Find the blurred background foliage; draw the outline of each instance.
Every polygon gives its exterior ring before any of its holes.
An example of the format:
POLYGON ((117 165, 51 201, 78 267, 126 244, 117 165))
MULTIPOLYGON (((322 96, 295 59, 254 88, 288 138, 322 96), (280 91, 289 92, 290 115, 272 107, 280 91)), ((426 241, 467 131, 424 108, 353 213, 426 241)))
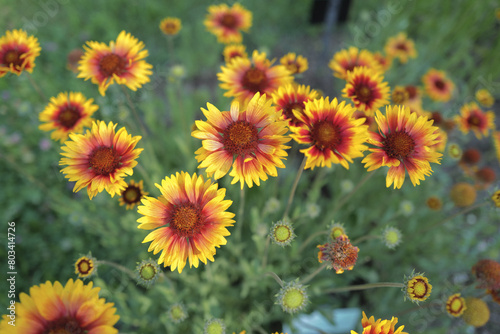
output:
MULTIPOLYGON (((126 209, 104 193, 89 201, 85 192, 75 193, 59 171, 60 144, 50 140, 50 134, 40 131, 38 116, 50 98, 62 91, 79 91, 100 105, 94 118, 117 122, 135 136, 141 133, 118 86, 110 86, 105 97, 100 96, 95 85, 79 79, 67 67, 67 54, 90 40, 108 43, 123 29, 145 43, 154 72, 150 83, 130 95, 142 114, 149 132, 137 146, 145 148, 132 179, 145 181, 145 190, 155 197, 160 194, 153 184, 178 171, 197 172, 194 151, 202 144, 190 136, 192 122, 201 118, 200 108, 209 102, 226 111, 231 103, 219 87, 216 75, 223 64, 222 45, 202 26, 208 6, 219 1, 133 1, 1 0, 0 31, 23 28, 38 38, 42 49, 32 76, 48 99, 41 100, 25 75, 8 75, 0 79, 0 209, 2 222, 16 221, 18 292, 28 292, 30 286, 50 280, 64 282, 75 277, 73 263, 81 255, 90 252, 99 260, 111 261, 133 270, 138 262, 151 256, 141 242, 148 232, 137 229, 137 211, 126 209), (157 25, 166 16, 180 17, 183 28, 173 41, 173 54, 157 25), (182 66, 186 75, 178 78, 171 73, 174 65, 182 66)), ((348 171, 340 167, 303 172, 292 211, 297 237, 288 249, 271 244, 266 267, 262 267, 267 234, 272 222, 280 219, 302 156, 293 143, 284 171, 246 192, 245 215, 238 218, 226 245, 217 251, 216 261, 181 273, 165 271, 158 283, 147 291, 121 271, 102 264, 93 280, 102 289, 101 295, 115 304, 121 317, 118 326, 122 333, 201 333, 206 318, 223 318, 229 331, 281 331, 281 323, 291 320, 273 300, 280 287, 265 272, 274 271, 285 281, 306 276, 318 268, 316 245, 326 241, 323 235, 302 248, 309 235, 326 230, 333 220, 343 223, 351 240, 368 235, 379 235, 387 224, 401 229, 404 242, 394 250, 387 249, 378 238, 361 243, 358 262, 354 270, 338 275, 326 270, 309 283, 310 304, 307 313, 325 306, 327 310, 356 306, 377 318, 398 317, 409 333, 455 333, 470 332, 461 321, 449 318, 439 307, 418 307, 404 300, 399 289, 380 289, 331 295, 323 293, 330 288, 354 284, 384 281, 400 282, 415 269, 426 273, 434 287, 430 301, 443 301, 450 293, 476 294, 469 268, 480 258, 500 258, 499 211, 491 208, 478 209, 427 232, 426 228, 458 211, 447 197, 452 183, 467 180, 454 161, 445 155, 441 166, 433 166, 434 174, 414 188, 407 179, 401 191, 385 188, 385 171, 379 171, 334 214, 331 209, 347 194, 341 182, 350 181, 355 185, 366 173, 358 158, 348 171), (172 324, 166 313, 171 304, 183 301, 191 317, 179 325, 172 324), (430 195, 438 196, 445 204, 440 212, 430 211, 425 204, 430 195), (271 196, 280 200, 282 208, 274 213, 264 209, 271 196), (312 218, 308 204, 317 204, 321 214, 312 218)), ((344 82, 333 77, 327 65, 334 53, 351 45, 381 52, 387 39, 403 30, 415 41, 418 57, 403 66, 396 61, 385 77, 390 86, 411 84, 419 85, 421 76, 431 67, 446 71, 458 88, 453 100, 445 104, 424 100, 424 110, 439 110, 446 118, 458 114, 461 104, 472 101, 475 90, 486 87, 496 98, 500 99, 499 20, 494 17, 497 1, 352 1, 346 23, 311 23, 313 0, 240 1, 253 15, 253 26, 243 39, 249 54, 256 48, 276 59, 291 51, 307 57, 310 69, 296 81, 322 91, 325 96, 340 98, 344 82)), ((456 134, 448 139, 464 147, 480 147, 486 164, 498 171, 498 163, 491 141, 456 134)), ((227 198, 235 201, 229 210, 236 213, 240 204, 239 188, 227 176, 218 182, 227 189, 227 198)), ((478 203, 491 195, 491 190, 479 191, 478 203)), ((6 294, 0 294, 1 305, 7 305, 6 294)), ((498 304, 489 303, 494 313, 499 311, 498 304)), ((0 248, 1 259, 6 259, 5 247, 0 248)), ((6 241, 6 226, 0 233, 6 241)), ((494 108, 498 116, 498 102, 494 108)))

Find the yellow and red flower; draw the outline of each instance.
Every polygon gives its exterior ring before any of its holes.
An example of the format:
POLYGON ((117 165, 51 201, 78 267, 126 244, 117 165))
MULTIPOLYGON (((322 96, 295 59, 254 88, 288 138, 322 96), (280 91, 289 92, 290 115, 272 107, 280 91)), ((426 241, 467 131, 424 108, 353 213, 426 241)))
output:
POLYGON ((384 56, 381 52, 377 52, 373 54, 373 56, 375 60, 378 64, 382 72, 386 72, 387 71, 391 68, 393 59, 390 56, 386 55, 384 56))
POLYGON ((94 258, 90 255, 86 255, 79 258, 78 258, 74 265, 75 269, 75 274, 77 274, 79 278, 88 278, 96 273, 97 269, 96 262, 97 262, 95 258, 94 258))
POLYGON ((224 93, 224 96, 233 97, 245 106, 251 98, 253 98, 256 93, 265 94, 270 98, 272 93, 276 91, 279 87, 292 82, 293 78, 285 66, 281 65, 272 66, 273 62, 267 59, 265 53, 259 53, 256 49, 252 55, 252 59, 240 57, 236 58, 225 66, 221 67, 222 72, 217 74, 218 79, 222 82, 219 87, 228 91, 224 93))
POLYGON ((133 209, 136 205, 140 204, 142 199, 150 193, 144 191, 143 187, 143 183, 142 179, 138 184, 134 180, 130 180, 127 184, 125 188, 121 193, 119 200, 121 206, 126 205, 126 209, 133 209))
POLYGON ((144 84, 150 81, 149 77, 152 73, 152 66, 144 60, 148 55, 148 51, 144 49, 145 45, 129 33, 122 31, 119 35, 116 41, 111 41, 109 46, 102 42, 89 41, 84 45, 85 53, 79 63, 79 71, 78 78, 91 79, 91 82, 98 85, 100 94, 104 96, 107 89, 110 85, 116 83, 121 85, 125 85, 134 92, 144 84))
POLYGON ((420 180, 424 180, 425 176, 429 176, 432 172, 430 162, 436 163, 440 163, 441 154, 430 148, 437 144, 438 128, 432 125, 432 121, 423 116, 419 116, 415 113, 411 113, 407 107, 403 106, 387 106, 385 116, 377 110, 375 118, 379 128, 379 133, 371 132, 371 137, 367 142, 378 147, 368 149, 372 152, 362 160, 369 172, 384 166, 390 167, 386 179, 386 186, 389 187, 394 183, 394 188, 401 188, 405 178, 405 169, 408 173, 411 181, 414 186, 420 184, 420 180))
POLYGON ((55 130, 51 134, 51 138, 63 142, 67 139, 69 133, 81 133, 84 127, 89 127, 94 119, 91 117, 98 108, 98 106, 93 104, 93 99, 87 99, 80 93, 69 92, 71 93, 62 92, 56 97, 51 97, 50 102, 40 114, 39 118, 42 123, 39 128, 44 131, 50 131, 55 130))
POLYGON ((76 181, 73 191, 77 192, 86 187, 90 199, 105 189, 113 197, 116 193, 120 194, 127 184, 123 179, 126 175, 133 175, 133 169, 137 164, 136 160, 143 149, 134 148, 141 137, 137 136, 133 137, 123 128, 115 132, 116 125, 111 122, 107 125, 102 121, 92 122, 92 128, 84 134, 69 134, 70 139, 65 142, 62 148, 62 157, 58 165, 67 165, 61 171, 69 181, 76 181))
POLYGON ((232 44, 226 46, 223 51, 223 54, 225 62, 228 63, 234 58, 240 57, 247 58, 248 58, 248 56, 246 52, 246 48, 244 45, 240 44, 232 44))
POLYGON ((338 78, 342 79, 346 79, 348 72, 353 70, 357 67, 365 67, 370 68, 377 72, 381 70, 380 66, 378 62, 370 51, 366 50, 360 50, 355 47, 349 47, 349 49, 344 49, 334 54, 333 58, 329 61, 329 68, 334 71, 333 75, 338 78))
POLYGON ((225 237, 231 235, 226 227, 234 225, 234 214, 226 211, 233 202, 229 200, 224 200, 226 190, 224 188, 218 189, 218 185, 209 180, 205 181, 203 177, 195 174, 191 176, 187 173, 181 172, 166 178, 160 184, 155 184, 161 192, 161 196, 157 198, 147 197, 141 201, 143 205, 138 207, 138 213, 143 216, 138 219, 139 229, 154 230, 145 237, 142 243, 151 242, 148 250, 156 254, 161 251, 158 263, 170 267, 171 271, 177 270, 181 273, 188 259, 190 267, 198 267, 200 261, 206 264, 207 260, 214 261, 215 249, 227 243, 225 237))
POLYGON ((408 101, 410 96, 408 91, 407 91, 405 87, 401 86, 395 86, 393 90, 391 95, 392 103, 395 104, 404 104, 408 101))
POLYGON ((367 149, 364 144, 368 136, 367 125, 364 125, 365 119, 363 118, 356 119, 353 115, 355 110, 352 106, 343 102, 339 103, 335 97, 330 103, 327 97, 306 102, 303 114, 298 112, 294 112, 295 117, 304 124, 299 127, 292 127, 293 134, 290 136, 299 143, 309 145, 308 148, 300 150, 307 158, 305 169, 317 167, 330 167, 332 163, 340 164, 347 169, 349 168, 348 162, 353 162, 352 158, 363 157, 363 151, 367 149))
POLYGON ((318 97, 318 93, 315 89, 311 90, 309 86, 289 84, 281 87, 273 94, 273 100, 278 111, 282 113, 283 117, 287 120, 290 126, 299 126, 302 124, 294 114, 294 111, 303 114, 305 107, 305 102, 313 100, 318 97))
POLYGON ((300 55, 297 56, 295 53, 288 53, 280 59, 280 63, 286 67, 292 74, 296 74, 305 72, 308 68, 308 62, 306 58, 300 55))
POLYGON ((207 14, 204 24, 209 32, 213 33, 217 38, 218 42, 226 44, 231 43, 241 43, 242 39, 241 31, 247 32, 252 25, 252 13, 236 2, 230 9, 226 4, 214 5, 210 6, 208 9, 209 14, 207 14))
POLYGON ((493 143, 495 150, 497 159, 500 163, 500 131, 497 131, 495 130, 492 135, 493 143))
POLYGON ((365 67, 357 67, 347 73, 346 85, 342 92, 344 97, 351 99, 357 109, 366 112, 367 114, 371 114, 379 108, 389 103, 389 93, 390 89, 385 81, 383 83, 383 77, 380 73, 365 67))
POLYGON ((28 36, 27 32, 23 30, 14 30, 10 31, 6 31, 5 35, 0 38, 0 77, 2 77, 9 72, 19 75, 24 71, 32 73, 33 69, 35 66, 35 58, 40 55, 41 48, 37 39, 33 36, 28 36))
POLYGON ((453 82, 449 79, 444 71, 440 71, 432 68, 421 78, 423 82, 425 91, 429 96, 432 100, 437 101, 446 102, 450 100, 454 90, 455 86, 453 82))
POLYGON ((282 161, 287 155, 286 150, 290 147, 283 145, 291 140, 286 134, 287 130, 286 121, 281 119, 281 114, 271 105, 272 101, 265 96, 257 93, 249 103, 245 110, 241 111, 237 102, 233 102, 231 110, 221 112, 211 104, 207 103, 208 110, 201 108, 208 121, 196 121, 197 130, 192 132, 192 136, 202 140, 202 147, 196 151, 196 158, 200 164, 197 168, 206 168, 206 174, 218 179, 227 174, 232 166, 232 170, 229 175, 233 177, 232 184, 240 181, 242 189, 245 183, 251 188, 254 182, 258 187, 261 180, 267 180, 267 175, 277 176, 276 167, 283 168, 285 167, 282 161))
POLYGON ((424 301, 428 299, 432 291, 432 286, 429 282, 428 278, 419 273, 412 273, 412 275, 406 278, 404 283, 405 299, 408 298, 413 302, 418 304, 420 302, 424 301))
POLYGON ((460 129, 462 133, 467 134, 471 131, 475 134, 478 139, 480 139, 484 136, 488 137, 490 129, 494 131, 495 127, 494 121, 495 119, 495 115, 492 111, 484 112, 474 101, 463 106, 460 111, 460 115, 455 116, 454 118, 460 129))
POLYGON ((180 30, 182 26, 181 21, 179 18, 173 17, 166 17, 160 22, 159 27, 162 32, 166 35, 169 36, 173 36, 177 34, 180 30))
MULTIPOLYGON (((100 287, 93 287, 93 282, 85 284, 80 280, 69 279, 64 287, 59 281, 53 283, 49 281, 38 286, 31 286, 29 295, 25 293, 19 294, 20 302, 16 303, 16 326, 9 326, 9 331, 4 333, 34 334, 39 333, 104 333, 108 334, 119 333, 114 326, 120 318, 115 314, 116 310, 113 303, 106 302, 105 298, 99 298, 100 287)), ((4 315, 0 328, 5 328, 4 324, 8 321, 4 315)))
POLYGON ((494 104, 495 100, 493 96, 491 94, 487 89, 479 89, 478 91, 477 89, 475 96, 478 102, 482 105, 486 107, 490 107, 494 104))
POLYGON ((423 111, 422 104, 422 95, 421 90, 419 87, 411 85, 406 85, 405 88, 409 95, 408 98, 403 104, 410 108, 410 111, 419 114, 423 111))
MULTIPOLYGON (((360 334, 408 334, 407 332, 403 332, 404 326, 400 326, 396 330, 395 327, 398 321, 398 318, 392 317, 391 321, 387 319, 382 320, 382 319, 375 320, 374 315, 368 318, 363 310, 363 317, 361 323, 363 327, 363 332, 360 334)), ((357 332, 351 330, 351 334, 357 334, 357 332)))
POLYGON ((416 52, 413 40, 407 38, 407 33, 401 32, 397 35, 389 38, 385 46, 385 51, 387 55, 393 58, 398 58, 401 63, 407 63, 408 59, 417 57, 417 52, 416 52))
POLYGON ((446 310, 448 314, 454 317, 460 317, 463 313, 467 307, 466 306, 465 299, 459 295, 461 294, 459 292, 448 297, 448 299, 446 303, 446 310))

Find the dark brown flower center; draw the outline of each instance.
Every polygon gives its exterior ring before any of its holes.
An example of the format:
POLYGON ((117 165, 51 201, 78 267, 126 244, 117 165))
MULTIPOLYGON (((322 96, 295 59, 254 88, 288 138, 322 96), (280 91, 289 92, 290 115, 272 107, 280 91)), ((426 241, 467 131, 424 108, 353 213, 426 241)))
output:
POLYGON ((113 148, 107 147, 99 147, 94 150, 90 156, 89 161, 89 167, 97 174, 106 176, 114 172, 120 165, 120 160, 121 158, 113 148))
POLYGON ((415 147, 415 143, 413 139, 410 135, 403 131, 399 131, 387 135, 383 142, 385 152, 386 152, 389 157, 399 159, 408 157, 413 151, 415 147))
POLYGON ((467 123, 472 126, 479 127, 482 123, 481 118, 476 115, 470 115, 467 119, 467 123))
POLYGON ((87 332, 87 331, 81 328, 79 322, 75 319, 71 317, 64 317, 56 320, 52 321, 45 325, 45 327, 41 333, 42 334, 83 334, 87 332))
POLYGON ((81 109, 77 107, 72 105, 64 105, 66 106, 62 107, 59 113, 57 120, 61 126, 67 129, 72 129, 81 117, 80 110, 81 109))
POLYGON ((233 123, 226 128, 223 134, 223 144, 225 149, 234 155, 244 155, 252 153, 257 148, 258 138, 258 129, 253 125, 246 121, 242 120, 233 123))
POLYGON ((114 53, 110 53, 102 57, 99 62, 99 66, 100 72, 104 75, 108 77, 114 74, 118 75, 122 74, 125 70, 126 64, 127 64, 126 59, 114 53))
POLYGON ((229 29, 233 29, 237 28, 238 22, 238 21, 234 15, 229 13, 227 13, 223 15, 220 21, 220 24, 225 27, 229 29))
POLYGON ((330 122, 323 120, 313 125, 311 132, 311 137, 315 146, 321 150, 328 149, 335 150, 338 145, 340 144, 341 140, 340 132, 338 127, 330 122))
POLYGON ((403 104, 407 99, 409 94, 405 91, 407 90, 394 90, 392 95, 392 99, 394 104, 403 104))
POLYGON ((3 61, 5 65, 10 66, 11 64, 15 67, 20 66, 22 66, 24 60, 19 57, 23 54, 15 48, 14 50, 10 50, 5 53, 3 61))
POLYGON ((422 298, 426 296, 427 294, 428 288, 428 284, 422 279, 416 279, 416 281, 417 282, 413 283, 412 289, 413 287, 413 292, 414 296, 418 298, 422 298))
POLYGON ((255 93, 259 92, 263 92, 268 85, 268 81, 265 72, 257 68, 251 67, 244 75, 242 81, 242 86, 246 89, 250 91, 255 93))
POLYGON ((396 49, 404 51, 405 51, 409 50, 407 49, 407 45, 404 43, 399 43, 396 45, 396 49))
POLYGON ((183 237, 190 237, 196 234, 201 230, 202 224, 201 210, 198 206, 189 202, 184 203, 174 207, 173 213, 169 222, 171 228, 174 229, 177 234, 183 237))
POLYGON ((282 108, 282 113, 285 119, 289 120, 289 122, 293 125, 298 125, 300 122, 294 114, 293 111, 294 110, 298 111, 302 114, 305 107, 303 102, 291 102, 287 104, 282 108))
POLYGON ((81 259, 77 264, 78 272, 80 275, 88 275, 93 269, 93 264, 91 260, 87 259, 83 258, 85 259, 81 259))
POLYGON ((141 196, 141 189, 133 185, 129 185, 122 193, 122 197, 125 203, 130 204, 132 204, 140 202, 141 196))
POLYGON ((369 87, 363 84, 358 84, 360 85, 355 86, 355 93, 356 97, 360 102, 364 103, 368 103, 372 98, 372 89, 369 87))
POLYGON ((434 84, 436 88, 440 90, 444 90, 444 89, 446 86, 445 82, 443 80, 439 79, 438 79, 434 81, 434 84))
POLYGON ((409 98, 412 99, 416 97, 417 93, 417 88, 414 86, 413 86, 409 85, 411 86, 406 86, 405 88, 406 90, 409 94, 409 98))

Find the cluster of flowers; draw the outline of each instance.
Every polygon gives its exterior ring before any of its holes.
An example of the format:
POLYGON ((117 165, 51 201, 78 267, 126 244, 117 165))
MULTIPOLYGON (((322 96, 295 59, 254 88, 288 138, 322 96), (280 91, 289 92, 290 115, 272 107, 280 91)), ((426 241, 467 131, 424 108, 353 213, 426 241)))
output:
MULTIPOLYGON (((164 179, 157 186, 161 193, 158 198, 148 197, 141 181, 124 181, 125 177, 132 175, 142 148, 136 148, 142 136, 131 136, 124 127, 117 130, 117 124, 91 118, 99 107, 78 92, 63 92, 53 98, 40 114, 41 130, 52 132, 50 137, 63 143, 60 164, 65 177, 75 182, 74 193, 86 188, 90 200, 104 190, 112 196, 120 194, 120 203, 130 209, 140 203, 138 229, 152 230, 142 242, 151 242, 148 250, 160 255, 157 263, 181 272, 188 261, 190 267, 213 261, 217 248, 225 244, 235 215, 227 210, 233 201, 225 199, 226 190, 213 182, 229 173, 233 184, 250 187, 278 174, 277 168, 283 168, 291 139, 303 145, 304 160, 300 170, 339 164, 348 169, 354 159, 361 158, 368 172, 387 166, 386 187, 402 188, 407 173, 414 187, 432 173, 431 163, 440 163, 448 132, 457 125, 465 135, 471 130, 479 139, 493 131, 493 139, 500 160, 500 132, 495 130, 493 112, 485 112, 474 102, 465 105, 452 120, 444 120, 439 112, 429 113, 422 108, 422 90, 415 86, 395 86, 391 92, 383 76, 396 58, 403 64, 417 56, 414 44, 403 32, 389 39, 385 48, 385 55, 351 47, 335 54, 329 64, 334 76, 346 82, 341 94, 347 101, 321 96, 321 92, 295 82, 294 76, 308 70, 307 58, 291 53, 283 56, 277 66, 265 53, 254 50, 249 58, 242 43, 242 33, 251 27, 252 14, 240 5, 211 5, 204 25, 226 46, 223 53, 226 62, 217 75, 226 96, 234 99, 229 110, 221 110, 209 103, 202 110, 206 120, 196 120, 192 136, 201 140, 201 146, 195 153, 200 168, 205 170, 206 176, 181 172, 164 179)), ((119 320, 112 305, 97 297, 98 289, 70 279, 64 288, 59 282, 42 284, 31 289, 30 296, 22 293, 19 319, 31 319, 18 327, 19 333, 30 332, 31 326, 38 326, 42 332, 57 332, 66 326, 91 333, 118 332, 111 327, 119 320)), ((144 60, 148 55, 145 45, 129 33, 122 31, 115 40, 107 43, 88 41, 77 65, 78 76, 97 85, 102 97, 111 85, 118 84, 135 91, 148 82, 153 67, 144 60)), ((32 72, 41 49, 36 38, 20 30, 12 30, 0 39, 0 77, 10 72, 20 75, 23 71, 32 72)), ((359 249, 352 245, 345 232, 337 226, 330 243, 319 245, 318 260, 333 268, 339 274, 354 267, 359 249)), ((454 92, 454 84, 442 70, 430 69, 422 78, 425 93, 435 101, 449 102, 454 92)), ((277 298, 284 311, 292 313, 299 311, 308 303, 305 286, 297 282, 284 283, 277 298)), ((412 301, 425 301, 433 288, 422 274, 413 274, 400 286, 412 301)), ((363 313, 363 333, 402 333, 404 325, 395 331, 397 319, 376 321, 363 313)), ((271 238, 283 247, 294 238, 292 226, 286 221, 273 225, 271 238)), ((97 270, 97 261, 89 255, 78 259, 74 269, 82 277, 88 277, 97 270)), ((139 265, 139 277, 147 285, 153 282, 159 271, 155 261, 139 265)), ((160 23, 160 29, 168 36, 176 35, 182 27, 178 18, 167 18, 160 23)), ((465 301, 458 295, 452 295, 447 305, 448 312, 456 316, 466 310, 465 301)), ((384 237, 392 248, 400 242, 399 230, 387 229, 384 237)), ((494 99, 486 90, 477 91, 477 102, 490 107, 494 99)), ((187 314, 180 303, 171 308, 171 318, 181 322, 187 314)), ((223 332, 223 324, 213 320, 207 326, 210 333, 223 332)), ((496 276, 496 285, 485 286, 497 302, 500 287, 496 276)), ((484 271, 479 263, 474 272, 480 277, 484 271)), ((499 207, 500 192, 496 192, 492 198, 499 207)))

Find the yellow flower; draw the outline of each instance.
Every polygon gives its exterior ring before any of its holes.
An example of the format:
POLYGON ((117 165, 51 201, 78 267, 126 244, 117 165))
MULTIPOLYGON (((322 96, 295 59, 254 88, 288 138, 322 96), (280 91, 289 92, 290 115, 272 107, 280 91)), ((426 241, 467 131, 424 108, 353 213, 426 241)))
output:
POLYGON ((372 69, 376 72, 378 72, 381 70, 380 66, 378 62, 370 51, 366 50, 360 50, 355 47, 349 47, 349 49, 344 49, 334 54, 333 58, 329 61, 329 68, 334 71, 333 75, 338 78, 343 79, 347 79, 348 72, 353 71, 357 67, 366 67, 372 69))
MULTIPOLYGON (((392 317, 392 320, 386 320, 378 319, 376 322, 373 315, 368 319, 364 311, 362 311, 363 317, 361 321, 363 328, 363 332, 360 334, 408 334, 407 332, 403 332, 404 326, 400 326, 396 331, 395 327, 398 321, 398 318, 392 317)), ((351 330, 351 334, 357 334, 357 332, 351 330)))
POLYGON ((413 40, 407 38, 406 33, 401 32, 397 35, 389 38, 385 46, 385 51, 387 55, 391 57, 398 58, 401 63, 407 63, 408 59, 417 57, 417 52, 416 52, 413 40))
POLYGON ((5 35, 0 38, 0 78, 4 76, 9 72, 19 75, 24 71, 32 73, 33 69, 35 66, 35 58, 40 55, 41 48, 37 40, 34 36, 30 36, 23 30, 13 30, 11 31, 6 31, 5 35))
POLYGON ((242 39, 241 31, 247 32, 252 25, 252 13, 236 2, 230 9, 226 4, 213 5, 208 8, 208 14, 204 22, 207 30, 216 36, 219 43, 241 43, 242 39))
POLYGON ((118 36, 116 41, 111 41, 109 46, 104 43, 89 41, 84 47, 85 53, 79 63, 79 71, 78 78, 91 79, 91 82, 99 86, 99 92, 103 97, 107 89, 110 85, 115 83, 125 85, 134 92, 144 84, 150 81, 149 77, 152 73, 152 66, 143 60, 148 56, 148 51, 144 49, 145 45, 129 33, 122 31, 118 36))
POLYGON ((42 123, 39 128, 44 131, 50 131, 55 130, 51 134, 51 138, 63 142, 67 139, 69 133, 81 133, 84 127, 90 127, 94 119, 90 117, 98 110, 98 106, 93 104, 93 99, 86 99, 81 93, 69 92, 71 93, 62 92, 56 97, 51 97, 50 102, 40 114, 39 118, 42 123))
POLYGON ((486 107, 490 107, 494 104, 495 100, 494 98, 487 89, 479 89, 478 91, 477 89, 475 96, 478 102, 482 105, 486 107))
POLYGON ((177 34, 180 30, 182 25, 181 26, 181 21, 179 18, 171 17, 167 17, 162 20, 159 25, 160 30, 166 35, 169 36, 173 36, 177 34))
POLYGON ((427 278, 422 275, 424 274, 412 274, 412 275, 406 278, 404 283, 405 299, 407 298, 414 302, 418 304, 418 302, 425 301, 430 295, 432 290, 432 286, 429 282, 427 278))
POLYGON ((240 44, 232 44, 226 46, 223 51, 223 55, 226 63, 228 63, 233 59, 238 57, 247 58, 248 58, 248 56, 246 52, 246 48, 244 45, 240 44))
POLYGON ((280 59, 280 63, 286 67, 292 74, 296 74, 305 72, 308 68, 308 62, 306 58, 300 55, 297 56, 295 53, 288 53, 280 59))
POLYGON ((490 311, 488 305, 482 299, 471 297, 465 298, 465 303, 467 307, 462 315, 462 319, 469 325, 476 327, 480 327, 485 325, 489 321, 490 315, 490 311))
POLYGON ((484 136, 488 136, 490 128, 493 132, 495 129, 495 115, 493 111, 484 112, 474 101, 463 106, 460 111, 460 115, 455 116, 454 118, 463 134, 468 134, 471 130, 475 135, 479 140, 484 136))
POLYGON ((460 293, 457 293, 450 296, 449 297, 446 303, 446 310, 451 316, 456 317, 460 317, 467 308, 465 300, 463 297, 460 297, 460 293))
POLYGON ((432 68, 421 78, 424 84, 424 88, 426 92, 432 100, 437 101, 446 102, 450 100, 455 87, 453 83, 447 76, 444 71, 439 71, 433 68, 432 68))
POLYGON ((142 199, 150 193, 143 191, 143 183, 142 179, 138 184, 134 180, 130 180, 130 182, 126 185, 125 189, 121 192, 120 199, 119 197, 120 206, 126 205, 126 209, 132 209, 141 202, 142 199))

